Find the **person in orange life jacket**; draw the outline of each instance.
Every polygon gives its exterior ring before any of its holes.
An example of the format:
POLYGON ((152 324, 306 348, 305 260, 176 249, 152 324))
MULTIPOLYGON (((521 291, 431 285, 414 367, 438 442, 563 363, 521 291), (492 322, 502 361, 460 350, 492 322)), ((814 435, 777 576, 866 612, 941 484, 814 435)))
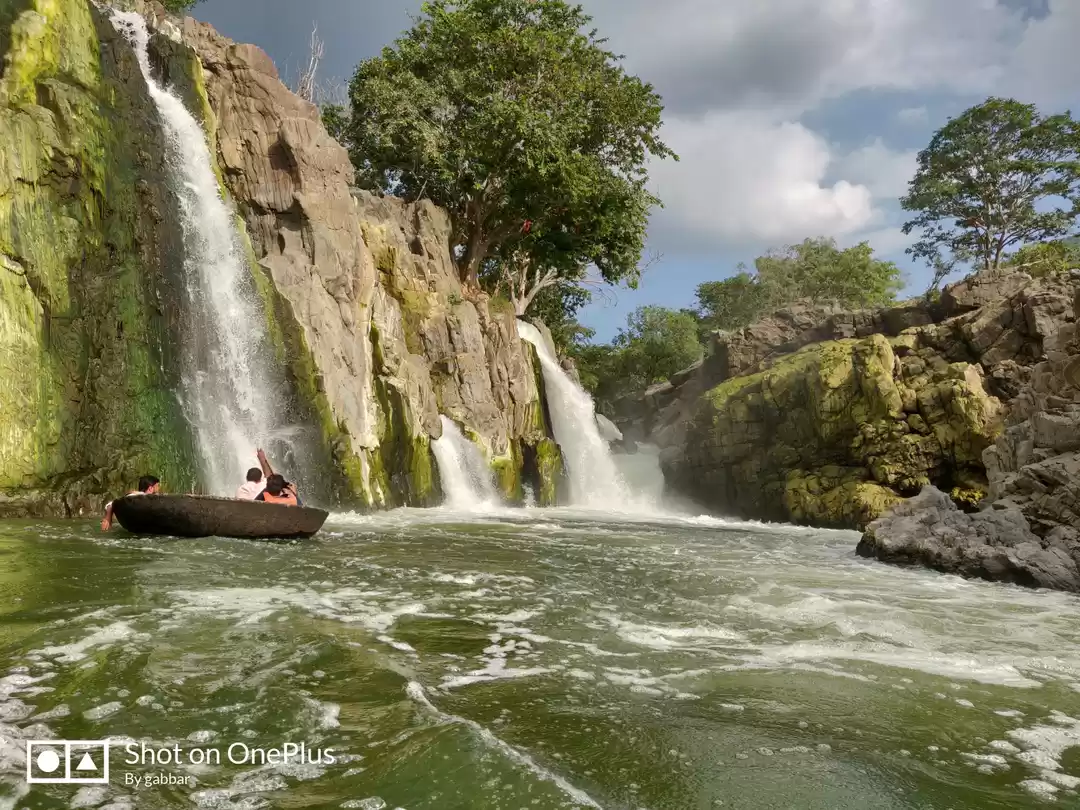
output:
MULTIPOLYGON (((262 496, 269 488, 270 478, 275 475, 264 450, 258 449, 256 453, 261 469, 261 475, 256 475, 260 471, 253 468, 247 473, 248 483, 244 485, 237 491, 237 498, 243 498, 265 502, 269 499, 262 496), (262 475, 266 475, 266 487, 260 484, 256 486, 255 491, 251 493, 252 482, 262 481, 262 475)), ((284 482, 283 490, 287 501, 281 501, 290 505, 301 505, 295 486, 287 481, 281 476, 276 476, 284 482), (291 503, 291 498, 295 498, 296 504, 291 503)), ((279 494, 271 490, 270 495, 274 496, 279 494)))
POLYGON ((255 499, 256 501, 294 506, 303 506, 293 485, 285 480, 280 474, 271 474, 266 481, 266 488, 255 499))
MULTIPOLYGON (((160 493, 160 480, 155 476, 149 475, 141 477, 138 484, 138 490, 128 493, 128 495, 151 495, 160 493)), ((111 529, 113 521, 113 500, 106 505, 104 516, 101 525, 102 531, 107 531, 111 529)))

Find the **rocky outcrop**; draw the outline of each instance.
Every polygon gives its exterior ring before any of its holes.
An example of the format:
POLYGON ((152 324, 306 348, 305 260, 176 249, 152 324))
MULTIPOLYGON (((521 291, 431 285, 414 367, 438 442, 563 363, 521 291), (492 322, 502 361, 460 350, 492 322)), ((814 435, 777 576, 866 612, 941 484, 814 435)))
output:
POLYGON ((969 364, 923 363, 914 340, 873 335, 867 338, 836 340, 811 345, 774 360, 764 371, 732 378, 704 393, 687 425, 681 446, 667 448, 660 459, 668 482, 675 490, 739 516, 844 527, 864 525, 890 506, 932 482, 947 482, 973 490, 982 485, 981 452, 993 441, 999 418, 999 402, 985 393, 978 370, 969 364))
POLYGON ((715 336, 707 359, 637 397, 617 402, 611 416, 627 438, 659 444, 668 485, 713 510, 733 515, 860 528, 889 506, 932 483, 944 489, 966 508, 974 508, 990 489, 981 452, 994 441, 1005 411, 999 404, 1016 395, 1059 332, 1076 320, 1071 306, 1076 281, 1061 275, 1035 280, 1021 273, 977 275, 949 288, 940 302, 914 301, 878 311, 844 312, 832 307, 798 306, 776 313, 743 330, 715 336), (896 390, 902 400, 899 409, 872 402, 865 392, 896 390), (868 408, 877 422, 863 419, 868 408))
POLYGON ((482 448, 496 470, 504 493, 510 501, 522 498, 523 473, 538 494, 554 491, 546 476, 561 464, 544 418, 538 368, 531 347, 519 339, 512 311, 494 309, 485 295, 466 297, 449 252, 450 225, 446 214, 426 201, 413 204, 350 190, 352 167, 346 151, 327 135, 315 107, 294 95, 282 84, 270 59, 255 46, 232 43, 206 24, 185 19, 182 39, 196 51, 205 71, 210 128, 215 137, 224 182, 243 215, 263 284, 298 391, 322 426, 325 442, 348 483, 344 496, 358 496, 367 506, 428 505, 440 498, 430 442, 441 435, 440 413, 454 419, 482 448))
MULTIPOLYGON (((1030 369, 1029 383, 1011 403, 1006 428, 983 455, 990 488, 988 501, 976 515, 959 517, 944 505, 938 493, 926 491, 870 526, 859 546, 860 553, 890 562, 915 563, 960 575, 1010 581, 1031 586, 1080 591, 1080 355, 1080 331, 1074 321, 1048 334, 1044 344, 1047 358, 1030 369)), ((1080 318, 1080 278, 1075 277, 1074 312, 1080 318)))
POLYGON ((161 175, 164 151, 153 105, 130 48, 89 2, 29 0, 0 14, 0 42, 7 46, 0 78, 0 515, 76 514, 97 506, 105 493, 122 489, 147 470, 157 470, 173 489, 185 492, 195 484, 195 453, 175 395, 179 368, 173 347, 180 336, 177 301, 182 267, 176 206, 161 175))
POLYGON ((1033 533, 1023 513, 1013 508, 988 508, 973 514, 962 513, 947 495, 933 487, 927 487, 917 496, 904 502, 870 524, 857 549, 859 555, 897 564, 918 565, 967 577, 1014 583, 1031 587, 1041 587, 1080 592, 1080 549, 1056 537, 1042 539, 1033 533))
MULTIPOLYGON (((485 450, 508 500, 521 500, 527 482, 543 504, 555 500, 562 463, 543 408, 542 381, 532 347, 518 338, 513 312, 462 290, 449 253, 447 215, 432 206, 352 193, 352 166, 345 151, 325 133, 316 108, 290 93, 261 49, 228 41, 203 23, 171 19, 156 2, 128 0, 156 29, 149 48, 152 66, 203 120, 223 190, 237 207, 277 364, 283 371, 282 405, 292 421, 316 426, 318 477, 329 479, 325 503, 368 507, 433 504, 441 497, 431 444, 441 433, 440 413, 450 416, 485 450)), ((167 187, 159 122, 132 51, 87 0, 28 0, 24 13, 0 12, 0 42, 7 50, 0 94, 0 513, 62 513, 95 506, 148 470, 157 471, 172 492, 198 487, 195 452, 177 402, 178 366, 169 349, 183 341, 183 255, 175 199, 167 187)))

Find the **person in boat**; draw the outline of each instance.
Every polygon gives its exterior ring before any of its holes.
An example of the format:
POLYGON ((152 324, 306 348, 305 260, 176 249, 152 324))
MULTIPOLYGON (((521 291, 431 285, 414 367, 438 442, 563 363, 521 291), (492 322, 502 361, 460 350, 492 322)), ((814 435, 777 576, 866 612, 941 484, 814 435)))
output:
POLYGON ((236 493, 235 498, 239 500, 253 500, 263 491, 264 487, 263 479, 265 474, 258 468, 253 467, 249 469, 246 476, 246 481, 238 489, 236 493))
POLYGON ((254 499, 260 502, 281 504, 292 506, 303 506, 298 496, 294 485, 289 482, 280 474, 270 474, 266 480, 266 488, 254 499))
MULTIPOLYGON (((160 493, 160 479, 152 475, 148 475, 140 478, 138 485, 138 490, 128 493, 129 496, 146 495, 151 495, 160 493)), ((113 507, 114 501, 110 501, 106 506, 104 515, 101 525, 102 531, 110 531, 113 521, 113 507)))
POLYGON ((268 460, 264 450, 260 448, 256 453, 260 468, 253 467, 248 470, 245 483, 238 488, 235 498, 241 500, 254 500, 265 490, 264 478, 273 475, 273 470, 268 460))

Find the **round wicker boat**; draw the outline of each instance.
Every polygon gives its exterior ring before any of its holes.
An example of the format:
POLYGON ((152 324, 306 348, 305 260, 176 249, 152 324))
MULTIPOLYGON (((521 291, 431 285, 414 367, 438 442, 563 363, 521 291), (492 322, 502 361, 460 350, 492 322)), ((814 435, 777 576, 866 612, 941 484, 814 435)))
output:
POLYGON ((309 507, 296 507, 252 501, 190 495, 130 495, 114 500, 113 512, 120 525, 129 532, 142 535, 158 535, 195 538, 216 536, 249 539, 297 539, 310 537, 320 530, 328 515, 326 511, 309 507))

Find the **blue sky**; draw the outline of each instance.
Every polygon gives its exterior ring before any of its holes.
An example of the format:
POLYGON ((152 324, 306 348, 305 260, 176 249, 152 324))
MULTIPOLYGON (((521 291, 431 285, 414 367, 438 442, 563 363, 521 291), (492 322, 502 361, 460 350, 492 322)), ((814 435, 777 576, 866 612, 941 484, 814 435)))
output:
MULTIPOLYGON (((824 234, 845 245, 868 240, 880 256, 898 262, 913 294, 924 289, 930 274, 904 256, 903 215, 896 201, 913 172, 916 154, 946 119, 989 95, 1012 96, 1052 113, 1080 106, 1080 0, 641 0, 581 0, 612 48, 626 57, 626 67, 654 84, 665 99, 665 138, 682 159, 652 166, 653 187, 666 206, 653 214, 648 253, 656 257, 637 290, 616 289, 599 296, 581 315, 603 341, 613 336, 633 308, 650 302, 678 308, 692 305, 696 284, 727 276, 765 250, 824 234)), ((287 80, 304 60, 313 22, 326 44, 323 75, 347 80, 357 62, 390 43, 420 6, 417 0, 208 0, 193 12, 233 39, 263 46, 287 80)))

